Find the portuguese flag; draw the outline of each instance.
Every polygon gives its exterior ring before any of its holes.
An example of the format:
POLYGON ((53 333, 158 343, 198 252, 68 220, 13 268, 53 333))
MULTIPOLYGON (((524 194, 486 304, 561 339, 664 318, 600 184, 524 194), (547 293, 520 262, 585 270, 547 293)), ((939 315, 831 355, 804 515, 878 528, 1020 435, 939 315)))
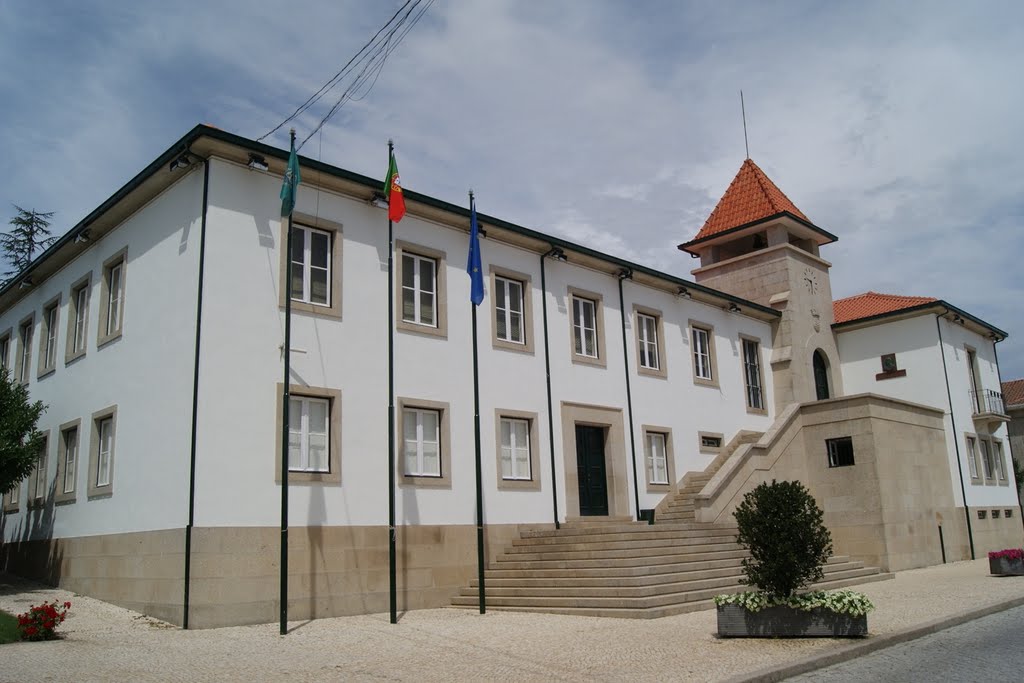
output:
POLYGON ((389 210, 388 212, 389 220, 396 222, 400 221, 406 212, 403 194, 401 186, 400 178, 394 154, 391 151, 389 166, 384 185, 384 193, 389 203, 389 210))

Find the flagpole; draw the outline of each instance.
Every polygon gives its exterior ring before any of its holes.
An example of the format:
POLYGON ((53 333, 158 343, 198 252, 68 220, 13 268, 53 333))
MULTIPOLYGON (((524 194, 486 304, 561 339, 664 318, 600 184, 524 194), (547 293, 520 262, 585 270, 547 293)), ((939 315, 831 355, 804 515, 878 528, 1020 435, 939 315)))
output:
MULTIPOLYGON (((285 299, 285 323, 283 353, 283 391, 282 402, 281 463, 281 523, 280 558, 280 635, 287 634, 288 571, 288 477, 289 469, 290 381, 290 352, 292 284, 291 267, 293 211, 289 209, 284 261, 285 299)), ((290 148, 293 155, 295 148, 295 128, 290 129, 290 148)), ((296 197, 297 185, 292 188, 292 210, 296 197)))
MULTIPOLYGON (((394 394, 394 287, 393 264, 393 224, 389 206, 388 215, 388 379, 388 487, 389 523, 389 603, 391 624, 397 624, 396 531, 395 494, 395 417, 394 394)), ((393 153, 393 141, 389 139, 388 143, 389 165, 389 176, 386 181, 389 185, 392 181, 390 174, 390 165, 393 153)))
MULTIPOLYGON (((482 490, 481 442, 480 419, 479 373, 478 360, 477 319, 478 304, 471 299, 474 400, 475 462, 477 559, 478 563, 478 601, 480 614, 486 614, 484 550, 484 538, 482 490)), ((472 223, 471 228, 471 250, 474 246, 479 250, 474 197, 472 190, 469 193, 472 223)))

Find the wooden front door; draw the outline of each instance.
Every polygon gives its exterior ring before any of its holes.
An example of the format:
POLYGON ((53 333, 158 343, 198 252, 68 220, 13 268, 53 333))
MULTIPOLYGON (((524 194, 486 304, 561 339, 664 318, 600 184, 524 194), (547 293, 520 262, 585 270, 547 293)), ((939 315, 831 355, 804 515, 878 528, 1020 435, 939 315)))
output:
POLYGON ((576 425, 576 442, 577 470, 579 486, 579 507, 581 516, 605 516, 609 515, 607 478, 604 448, 604 428, 584 425, 576 425))

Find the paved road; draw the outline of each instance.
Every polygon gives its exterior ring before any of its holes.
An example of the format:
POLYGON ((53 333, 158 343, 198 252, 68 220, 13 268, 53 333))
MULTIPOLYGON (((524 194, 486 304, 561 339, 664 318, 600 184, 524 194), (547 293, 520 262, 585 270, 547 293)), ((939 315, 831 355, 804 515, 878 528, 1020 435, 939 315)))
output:
POLYGON ((837 683, 870 681, 876 683, 918 682, 1021 681, 1024 676, 1024 606, 1001 612, 859 658, 786 680, 792 682, 807 681, 837 683))

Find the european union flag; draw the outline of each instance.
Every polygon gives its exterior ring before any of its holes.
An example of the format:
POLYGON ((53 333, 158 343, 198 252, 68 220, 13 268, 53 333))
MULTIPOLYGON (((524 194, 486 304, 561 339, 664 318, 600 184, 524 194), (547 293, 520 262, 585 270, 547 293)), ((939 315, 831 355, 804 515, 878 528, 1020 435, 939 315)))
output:
POLYGON ((471 223, 470 240, 467 267, 467 272, 471 279, 471 302, 475 305, 479 305, 484 297, 484 286, 481 263, 479 239, 479 232, 475 204, 475 200, 471 193, 470 197, 471 207, 471 223))

